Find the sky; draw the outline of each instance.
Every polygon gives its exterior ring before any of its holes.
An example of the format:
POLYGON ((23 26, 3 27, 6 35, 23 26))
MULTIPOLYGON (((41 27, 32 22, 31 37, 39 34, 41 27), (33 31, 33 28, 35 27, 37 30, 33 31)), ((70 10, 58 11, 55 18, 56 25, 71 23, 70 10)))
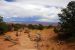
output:
POLYGON ((4 20, 5 21, 9 22, 10 21, 32 21, 45 22, 58 22, 59 20, 58 21, 59 18, 57 14, 61 13, 61 9, 65 8, 70 1, 75 1, 75 0, 0 0, 0 16, 3 16, 4 20))

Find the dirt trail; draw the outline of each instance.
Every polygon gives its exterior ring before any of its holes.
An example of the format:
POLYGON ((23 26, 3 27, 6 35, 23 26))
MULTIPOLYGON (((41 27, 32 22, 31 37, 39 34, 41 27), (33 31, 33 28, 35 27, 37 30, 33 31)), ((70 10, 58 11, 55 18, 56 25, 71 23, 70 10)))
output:
MULTIPOLYGON (((3 38, 3 36, 0 36, 0 50, 38 50, 36 47, 36 42, 35 41, 31 41, 29 38, 27 33, 24 33, 24 29, 23 31, 18 33, 21 34, 17 37, 15 36, 16 32, 15 31, 13 32, 8 32, 5 34, 11 36, 12 40, 13 38, 17 44, 15 45, 13 45, 13 43, 9 41, 5 41, 3 38)), ((54 34, 53 29, 45 29, 41 31, 37 30, 30 30, 31 32, 30 31, 31 37, 31 38, 35 39, 34 38, 36 34, 36 32, 39 32, 41 36, 41 40, 42 39, 39 43, 38 41, 38 46, 39 50, 75 50, 75 47, 72 47, 66 44, 61 45, 59 44, 58 44, 51 39, 55 36, 55 32, 54 34)))

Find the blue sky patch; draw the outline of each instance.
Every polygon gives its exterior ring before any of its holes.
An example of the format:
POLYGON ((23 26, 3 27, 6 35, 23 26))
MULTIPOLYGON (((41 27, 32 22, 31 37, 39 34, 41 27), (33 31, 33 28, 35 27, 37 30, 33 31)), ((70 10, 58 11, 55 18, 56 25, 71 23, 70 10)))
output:
POLYGON ((4 0, 8 2, 13 2, 15 0, 4 0))

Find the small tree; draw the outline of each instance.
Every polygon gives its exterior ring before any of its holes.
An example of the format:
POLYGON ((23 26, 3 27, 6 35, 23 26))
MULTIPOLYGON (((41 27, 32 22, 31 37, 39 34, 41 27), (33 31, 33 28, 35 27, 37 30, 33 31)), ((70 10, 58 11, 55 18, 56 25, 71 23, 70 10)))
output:
POLYGON ((71 1, 67 6, 67 8, 66 8, 62 10, 61 9, 62 13, 60 14, 58 14, 60 18, 59 26, 59 30, 58 28, 54 30, 58 33, 58 39, 67 41, 71 41, 75 39, 75 1, 71 1))
POLYGON ((21 28, 21 25, 19 24, 13 24, 14 31, 16 31, 21 28))
POLYGON ((3 17, 0 16, 0 23, 3 22, 3 17))
POLYGON ((39 30, 43 30, 44 28, 45 27, 41 24, 39 24, 38 27, 39 30))
POLYGON ((34 26, 35 25, 29 24, 28 27, 30 29, 35 29, 34 26))
POLYGON ((0 16, 0 35, 2 35, 6 32, 8 31, 8 25, 3 21, 3 17, 0 16))

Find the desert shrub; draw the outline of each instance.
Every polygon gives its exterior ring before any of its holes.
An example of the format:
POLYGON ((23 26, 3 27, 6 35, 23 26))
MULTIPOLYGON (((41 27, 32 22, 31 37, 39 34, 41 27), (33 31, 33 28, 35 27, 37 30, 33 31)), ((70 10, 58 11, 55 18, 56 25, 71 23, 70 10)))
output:
POLYGON ((33 25, 34 29, 38 29, 39 26, 37 25, 33 25))
POLYGON ((21 28, 23 27, 19 24, 13 24, 14 31, 16 31, 21 28))
POLYGON ((51 25, 46 26, 44 27, 48 29, 54 27, 51 25))
POLYGON ((54 27, 54 32, 56 33, 60 32, 58 30, 58 28, 54 27))
POLYGON ((35 29, 34 26, 35 25, 29 24, 27 27, 30 29, 35 29))
POLYGON ((43 30, 44 28, 45 27, 41 24, 38 25, 38 30, 43 30))
POLYGON ((40 24, 38 25, 34 25, 30 24, 27 26, 30 30, 31 29, 43 30, 44 28, 44 26, 40 24))

